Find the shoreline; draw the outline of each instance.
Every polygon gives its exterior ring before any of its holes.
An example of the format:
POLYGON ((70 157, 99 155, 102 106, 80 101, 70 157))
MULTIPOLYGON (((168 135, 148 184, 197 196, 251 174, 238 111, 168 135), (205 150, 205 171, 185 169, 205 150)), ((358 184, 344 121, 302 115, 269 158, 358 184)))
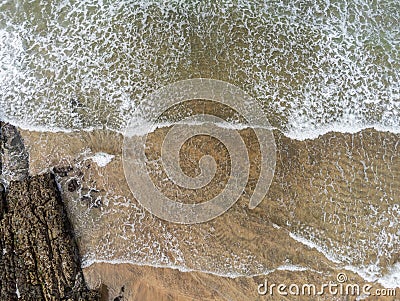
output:
MULTIPOLYGON (((188 269, 181 266, 160 265, 154 264, 120 260, 90 260, 90 263, 85 263, 83 259, 81 266, 83 270, 94 268, 98 265, 108 265, 115 266, 126 265, 135 267, 169 269, 178 271, 182 273, 199 273, 230 279, 250 278, 267 276, 276 272, 283 271, 295 273, 298 272, 307 272, 321 274, 321 272, 305 267, 293 265, 283 265, 268 271, 264 273, 247 275, 243 274, 230 275, 228 274, 219 274, 211 271, 191 269, 188 269)), ((362 268, 354 266, 342 265, 335 270, 340 271, 340 270, 353 273, 365 282, 370 283, 379 283, 384 288, 388 289, 400 287, 399 285, 395 286, 392 285, 396 279, 398 271, 393 271, 383 275, 380 279, 367 274, 369 267, 362 268)), ((398 268, 398 264, 394 264, 393 266, 388 268, 394 270, 398 268)))
MULTIPOLYGON (((350 134, 355 134, 367 130, 373 130, 384 133, 400 134, 400 127, 391 126, 387 126, 379 124, 361 124, 359 123, 343 125, 344 123, 336 122, 331 124, 321 126, 317 129, 313 128, 301 130, 290 129, 286 130, 275 127, 270 128, 274 131, 277 131, 286 137, 296 141, 314 140, 331 133, 350 134)), ((123 130, 119 130, 107 127, 101 126, 78 129, 70 129, 59 127, 49 127, 36 125, 34 126, 28 125, 5 118, 2 118, 3 121, 12 125, 19 129, 26 131, 40 133, 51 133, 70 134, 84 132, 89 133, 99 131, 109 131, 119 135, 125 136, 126 128, 123 130)), ((249 128, 248 124, 237 124, 231 125, 227 124, 228 125, 222 124, 219 126, 240 130, 249 128)), ((149 127, 144 127, 147 131, 143 134, 154 132, 155 128, 160 128, 169 127, 177 123, 160 123, 149 131, 149 127)))
MULTIPOLYGON (((264 296, 258 292, 259 286, 267 283, 271 285, 283 284, 287 286, 292 285, 300 286, 304 285, 315 285, 317 293, 325 285, 324 294, 318 294, 319 300, 344 300, 344 296, 339 294, 333 295, 328 293, 327 284, 336 282, 337 275, 345 275, 348 280, 343 286, 356 284, 360 287, 369 286, 371 292, 384 289, 380 284, 364 280, 351 271, 334 271, 327 273, 318 273, 311 271, 294 271, 276 270, 269 274, 249 277, 227 278, 195 271, 191 272, 182 272, 167 268, 160 268, 127 264, 121 264, 113 265, 105 263, 99 263, 84 270, 85 277, 88 281, 89 287, 99 287, 100 283, 106 286, 110 298, 105 300, 116 300, 112 297, 119 295, 127 300, 160 300, 169 299, 182 301, 191 300, 261 300, 266 297, 270 300, 287 300, 291 297, 297 300, 310 300, 311 293, 303 295, 281 295, 276 291, 268 291, 264 296), (118 276, 112 275, 118 272, 118 276)), ((360 294, 350 296, 368 301, 390 301, 397 300, 392 296, 383 297, 374 296, 372 292, 370 296, 360 294)))

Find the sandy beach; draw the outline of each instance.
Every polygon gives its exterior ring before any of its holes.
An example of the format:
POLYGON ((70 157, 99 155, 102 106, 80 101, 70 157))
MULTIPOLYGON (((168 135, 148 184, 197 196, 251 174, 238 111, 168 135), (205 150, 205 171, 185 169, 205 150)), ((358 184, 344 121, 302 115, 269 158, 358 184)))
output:
MULTIPOLYGON (((242 300, 248 293, 255 300, 262 297, 257 294, 257 286, 264 278, 285 283, 311 281, 317 284, 333 281, 338 273, 345 272, 351 281, 364 284, 379 279, 374 285, 389 287, 391 276, 398 263, 399 245, 397 240, 389 239, 398 235, 394 225, 399 188, 396 184, 400 171, 398 135, 369 129, 353 134, 329 133, 312 140, 293 140, 276 131, 277 163, 274 180, 264 201, 254 210, 248 209, 248 201, 252 191, 251 183, 257 178, 257 148, 248 147, 252 164, 250 171, 249 184, 240 200, 223 215, 208 223, 192 225, 171 224, 154 217, 135 200, 125 181, 121 160, 122 136, 108 131, 65 133, 47 133, 20 131, 30 155, 30 173, 35 174, 53 168, 59 180, 72 223, 77 235, 87 281, 92 287, 107 286, 110 301, 116 297, 124 286, 126 300, 204 300, 242 300), (218 289, 210 290, 210 283, 217 284, 218 289), (382 242, 382 231, 385 231, 387 239, 382 242), (180 283, 188 283, 188 288, 181 287, 180 283), (103 164, 107 157, 110 162, 103 164)), ((215 185, 198 194, 183 190, 181 196, 193 202, 217 191, 219 186, 215 185)), ((168 128, 162 128, 149 135, 148 142, 156 148, 149 150, 155 157, 158 152, 156 141, 164 136, 168 128)), ((247 145, 254 143, 254 133, 249 129, 240 132, 247 145)), ((223 156, 225 152, 216 152, 217 145, 208 144, 201 152, 211 152, 215 156, 223 156)), ((193 172, 193 161, 181 162, 182 169, 193 172)), ((170 193, 172 183, 163 183, 160 187, 170 193)), ((194 161, 203 153, 194 153, 194 161)), ((149 165, 156 171, 160 167, 149 165)))

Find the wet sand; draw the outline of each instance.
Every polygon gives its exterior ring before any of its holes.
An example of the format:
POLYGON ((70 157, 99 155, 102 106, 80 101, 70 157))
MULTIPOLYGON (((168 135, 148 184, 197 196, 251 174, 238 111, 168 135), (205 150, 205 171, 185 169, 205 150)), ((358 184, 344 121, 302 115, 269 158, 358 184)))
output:
MULTIPOLYGON (((246 142, 252 163, 248 187, 238 202, 222 216, 208 223, 195 225, 176 225, 161 220, 148 213, 133 197, 125 181, 121 160, 122 136, 106 131, 100 131, 64 134, 58 133, 21 132, 30 155, 30 172, 34 175, 54 166, 71 168, 56 170, 84 260, 87 281, 95 287, 102 283, 108 286, 110 300, 120 294, 120 287, 125 286, 126 300, 245 300, 257 300, 257 283, 261 283, 265 277, 256 275, 269 273, 268 280, 286 283, 308 281, 319 283, 335 279, 337 273, 343 271, 355 282, 365 284, 365 280, 348 270, 357 267, 378 267, 375 276, 389 273, 391 268, 399 263, 400 245, 398 237, 400 214, 398 205, 400 165, 400 135, 367 129, 355 134, 329 133, 312 140, 299 141, 287 138, 277 130, 274 134, 277 146, 277 164, 273 182, 264 201, 254 210, 248 209, 248 202, 258 174, 259 156, 251 129, 240 132, 246 142), (94 163, 93 156, 99 152, 116 156, 104 168, 94 163), (175 270, 149 266, 177 267, 189 271, 198 270, 203 272, 182 272, 175 270), (95 261, 128 262, 132 264, 113 265, 105 263, 90 264, 95 261), (225 276, 238 276, 234 280, 225 276)), ((215 194, 219 187, 215 182, 209 189, 198 194, 180 189, 180 196, 192 202, 200 201, 202 196, 215 194)), ((191 151, 195 158, 208 151, 224 156, 224 152, 216 152, 220 146, 211 144, 199 153, 191 151)), ((160 129, 151 135, 149 141, 158 142, 168 129, 160 129)), ((184 171, 195 173, 196 167, 191 160, 181 163, 184 171)), ((168 192, 174 191, 172 183, 164 182, 161 188, 168 192)), ((149 154, 157 155, 157 143, 153 143, 149 154)), ((148 165, 155 170, 160 167, 148 165)))

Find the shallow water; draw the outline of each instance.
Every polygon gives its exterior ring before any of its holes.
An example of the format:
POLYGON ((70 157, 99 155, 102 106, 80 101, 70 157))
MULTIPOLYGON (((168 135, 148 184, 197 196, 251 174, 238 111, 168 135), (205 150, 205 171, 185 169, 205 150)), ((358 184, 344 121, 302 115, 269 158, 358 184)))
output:
MULTIPOLYGON (((156 218, 135 200, 124 178, 121 154, 122 136, 100 131, 72 133, 31 132, 23 130, 23 136, 30 153, 31 173, 38 173, 53 165, 71 165, 74 169, 66 176, 58 179, 77 235, 85 266, 98 262, 125 263, 171 267, 186 271, 195 270, 231 277, 267 274, 277 269, 294 268, 328 274, 333 269, 347 269, 356 272, 369 281, 378 281, 387 287, 398 286, 398 266, 400 250, 399 230, 400 214, 398 203, 400 167, 400 139, 398 134, 384 133, 369 129, 353 134, 329 133, 313 140, 300 141, 288 138, 274 130, 277 147, 277 164, 274 178, 266 198, 256 209, 250 210, 248 204, 258 178, 260 155, 253 146, 255 137, 248 128, 239 131, 246 142, 252 164, 245 192, 238 202, 223 215, 207 223, 191 225, 179 225, 156 218), (80 183, 78 191, 69 192, 69 183, 73 178, 80 183), (98 158, 109 158, 107 166, 98 158)), ((171 199, 187 202, 198 202, 219 193, 228 176, 224 171, 229 163, 226 158, 227 154, 220 144, 205 137, 198 137, 197 149, 184 144, 181 165, 190 177, 198 172, 197 161, 205 153, 213 156, 219 164, 216 176, 205 188, 194 190, 177 187, 168 180, 160 166, 159 154, 162 140, 168 128, 160 128, 150 135, 147 151, 149 172, 158 188, 171 199)))

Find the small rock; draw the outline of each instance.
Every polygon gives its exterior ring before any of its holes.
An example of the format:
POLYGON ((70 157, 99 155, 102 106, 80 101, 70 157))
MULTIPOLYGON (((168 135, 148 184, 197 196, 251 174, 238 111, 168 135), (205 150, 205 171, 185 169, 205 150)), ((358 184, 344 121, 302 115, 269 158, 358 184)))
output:
POLYGON ((57 174, 58 176, 62 177, 66 177, 71 170, 72 172, 73 168, 70 166, 58 166, 53 168, 53 172, 57 174))
POLYGON ((95 197, 91 194, 90 193, 86 195, 83 195, 80 200, 86 204, 89 208, 100 208, 102 205, 102 200, 100 196, 95 197))
POLYGON ((75 178, 74 178, 70 180, 69 181, 67 185, 68 190, 69 192, 73 192, 80 188, 80 184, 78 180, 75 178))
POLYGON ((99 197, 95 199, 94 202, 91 203, 91 207, 94 208, 100 208, 102 205, 103 204, 102 201, 101 197, 99 197))
POLYGON ((81 201, 87 203, 89 205, 92 199, 90 196, 85 195, 81 197, 80 200, 81 201))

